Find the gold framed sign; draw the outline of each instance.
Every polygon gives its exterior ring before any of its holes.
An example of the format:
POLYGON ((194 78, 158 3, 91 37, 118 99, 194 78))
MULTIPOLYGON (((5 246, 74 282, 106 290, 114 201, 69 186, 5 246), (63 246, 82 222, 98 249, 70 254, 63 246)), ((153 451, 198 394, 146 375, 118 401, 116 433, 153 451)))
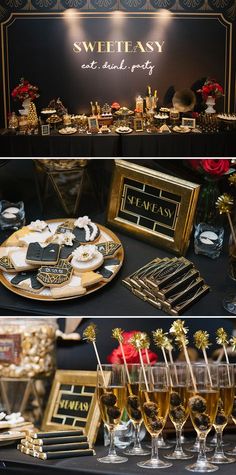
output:
POLYGON ((115 168, 111 188, 107 220, 110 225, 130 233, 136 237, 149 241, 157 246, 163 247, 179 255, 184 255, 188 248, 200 186, 197 184, 187 181, 123 160, 116 159, 115 162, 115 168))
POLYGON ((100 423, 100 413, 96 396, 96 386, 97 376, 96 371, 70 371, 58 370, 55 374, 42 425, 42 430, 49 431, 60 430, 83 429, 91 445, 95 443, 100 423))

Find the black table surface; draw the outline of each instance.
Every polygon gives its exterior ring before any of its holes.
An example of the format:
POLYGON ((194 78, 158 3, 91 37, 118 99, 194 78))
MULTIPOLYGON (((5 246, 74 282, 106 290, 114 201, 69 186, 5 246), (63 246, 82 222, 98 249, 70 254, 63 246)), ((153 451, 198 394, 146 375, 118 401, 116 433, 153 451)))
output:
MULTIPOLYGON (((149 456, 141 457, 130 457, 126 463, 118 464, 102 464, 96 460, 98 457, 103 456, 107 453, 107 448, 99 446, 94 449, 96 449, 96 456, 57 460, 41 461, 32 457, 20 453, 15 448, 11 448, 4 447, 0 449, 0 460, 6 462, 6 469, 0 470, 0 473, 6 473, 22 474, 20 473, 37 475, 43 473, 48 475, 58 473, 65 475, 68 473, 74 473, 80 475, 121 475, 144 474, 148 471, 137 466, 137 462, 147 460, 149 456)), ((182 461, 173 461, 173 466, 164 470, 165 475, 181 475, 188 472, 184 468, 196 460, 196 454, 193 459, 182 461)), ((223 465, 219 466, 219 474, 235 475, 235 463, 231 464, 223 465)), ((230 449, 235 446, 236 440, 235 434, 230 434, 225 437, 230 444, 226 449, 230 449)), ((167 453, 167 450, 160 450, 160 457, 164 460, 163 456, 167 453)), ((154 473, 160 473, 160 471, 154 471, 154 473)), ((171 448, 168 453, 173 450, 171 448)))
POLYGON ((17 135, 5 129, 0 129, 0 156, 25 157, 58 156, 111 157, 207 157, 234 157, 236 154, 236 130, 231 132, 207 133, 198 134, 194 133, 184 134, 173 133, 169 134, 149 134, 146 132, 133 133, 128 135, 119 135, 115 133, 111 133, 107 135, 97 134, 92 135, 84 134, 76 134, 68 136, 61 136, 58 132, 52 132, 51 136, 32 135, 17 135))
MULTIPOLYGON (((20 314, 37 315, 70 316, 145 316, 165 316, 166 314, 147 303, 137 298, 126 288, 122 284, 122 279, 130 274, 149 261, 156 257, 173 257, 170 253, 164 250, 160 250, 149 244, 137 240, 131 237, 117 233, 124 247, 125 253, 124 265, 114 280, 101 289, 87 296, 65 301, 46 302, 27 299, 12 293, 1 285, 0 288, 0 307, 3 315, 5 310, 12 311, 16 311, 20 314)), ((226 252, 224 253, 216 260, 211 260, 204 256, 195 256, 192 246, 187 254, 187 258, 193 261, 196 267, 199 269, 202 276, 211 288, 211 292, 205 296, 187 311, 185 315, 190 316, 203 316, 207 315, 211 316, 230 315, 222 308, 222 299, 230 287, 236 291, 227 274, 227 269, 228 265, 226 252)), ((103 222, 101 216, 96 222, 103 222)))
MULTIPOLYGON (((115 279, 100 290, 87 296, 71 300, 50 302, 32 300, 24 298, 13 293, 0 284, 0 315, 4 315, 75 316, 91 317, 96 316, 167 316, 166 314, 136 297, 126 288, 122 284, 122 279, 126 277, 146 263, 156 257, 172 256, 168 251, 159 249, 148 243, 136 239, 123 233, 116 232, 124 247, 125 257, 123 266, 115 279)), ((42 214, 35 187, 33 161, 19 159, 10 161, 6 166, 1 168, 0 181, 0 194, 2 189, 4 198, 16 201, 24 199, 27 223, 36 219, 62 218, 64 215, 53 194, 42 214)), ((192 260, 211 289, 210 293, 204 297, 186 312, 185 316, 212 316, 231 315, 222 307, 222 300, 226 292, 230 290, 236 291, 235 283, 228 276, 227 238, 226 237, 224 251, 218 259, 213 260, 203 256, 195 256, 192 241, 186 257, 192 260)), ((81 203, 81 215, 88 214, 96 222, 106 225, 106 213, 97 206, 96 202, 90 193, 83 195, 85 199, 81 203)), ((107 176, 108 183, 111 177, 105 168, 110 164, 110 160, 91 160, 91 164, 95 167, 93 177, 99 176, 99 180, 107 176)), ((7 237, 6 233, 0 231, 0 244, 7 237)), ((106 190, 106 182, 101 186, 106 190)), ((159 162, 168 162, 165 159, 159 162)))

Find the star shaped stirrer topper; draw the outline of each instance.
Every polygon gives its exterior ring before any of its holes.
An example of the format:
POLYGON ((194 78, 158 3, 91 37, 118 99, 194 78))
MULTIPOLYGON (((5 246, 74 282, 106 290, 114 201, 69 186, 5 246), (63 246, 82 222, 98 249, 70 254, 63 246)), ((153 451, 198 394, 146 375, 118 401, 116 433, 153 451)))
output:
POLYGON ((210 370, 209 365, 208 359, 206 351, 209 347, 211 345, 209 341, 209 335, 207 331, 199 330, 198 331, 197 330, 193 336, 194 338, 195 345, 197 349, 202 351, 206 366, 207 366, 208 375, 211 386, 213 386, 210 370))
POLYGON ((139 332, 137 332, 133 334, 129 341, 132 346, 138 351, 143 373, 145 384, 147 391, 149 391, 149 387, 147 379, 146 370, 144 364, 142 353, 142 350, 147 348, 147 336, 145 333, 139 332))
POLYGON ((83 334, 83 338, 85 341, 86 339, 88 343, 92 343, 95 353, 100 371, 102 376, 104 387, 107 387, 104 374, 102 367, 101 362, 97 348, 96 342, 97 332, 97 326, 93 323, 92 323, 84 330, 83 334))
POLYGON ((236 237, 230 213, 232 212, 234 204, 234 197, 226 193, 225 193, 218 197, 218 198, 216 202, 216 207, 220 215, 221 214, 226 214, 228 219, 233 239, 235 247, 236 245, 236 237))
POLYGON ((123 333, 124 331, 120 328, 116 328, 112 330, 112 337, 118 341, 119 342, 122 354, 123 361, 125 368, 126 373, 129 384, 131 383, 130 376, 128 368, 124 350, 123 345, 124 340, 123 333))
POLYGON ((229 369, 229 359, 227 351, 227 345, 229 344, 228 335, 226 331, 225 331, 223 327, 221 327, 217 329, 216 334, 216 341, 218 345, 222 346, 226 361, 228 370, 228 374, 229 384, 231 384, 231 379, 229 369))

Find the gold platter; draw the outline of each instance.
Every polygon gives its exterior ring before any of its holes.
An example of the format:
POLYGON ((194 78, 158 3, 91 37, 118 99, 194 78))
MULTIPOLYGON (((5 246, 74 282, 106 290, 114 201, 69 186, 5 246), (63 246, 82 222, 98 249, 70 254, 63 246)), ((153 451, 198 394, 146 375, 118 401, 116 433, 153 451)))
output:
MULTIPOLYGON (((86 296, 100 289, 108 284, 113 280, 119 271, 122 266, 124 258, 124 250, 122 244, 116 235, 111 231, 107 228, 99 224, 95 223, 99 228, 101 232, 100 238, 96 242, 97 245, 100 242, 105 242, 102 236, 104 233, 110 238, 107 241, 111 240, 122 245, 114 257, 119 260, 119 264, 114 267, 114 271, 112 276, 107 282, 101 281, 90 287, 88 289, 85 294, 81 295, 59 298, 53 298, 50 296, 37 294, 15 287, 9 282, 5 276, 6 272, 0 272, 0 283, 9 290, 14 293, 20 296, 31 299, 41 301, 47 302, 49 301, 56 302, 78 298, 86 296)), ((67 218, 63 219, 57 219, 45 220, 49 224, 54 223, 58 225, 64 222, 67 218)), ((7 240, 2 243, 0 247, 3 247, 7 246, 7 240)), ((12 273, 12 278, 14 275, 12 273)), ((109 258, 106 260, 109 261, 109 258)), ((15 233, 11 234, 14 235, 15 233)))

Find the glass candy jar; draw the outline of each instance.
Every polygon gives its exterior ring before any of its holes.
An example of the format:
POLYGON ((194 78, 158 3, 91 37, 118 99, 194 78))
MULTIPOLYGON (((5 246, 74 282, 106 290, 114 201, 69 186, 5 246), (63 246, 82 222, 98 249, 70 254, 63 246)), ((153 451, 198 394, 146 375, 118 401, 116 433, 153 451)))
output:
POLYGON ((0 321, 0 377, 9 378, 43 378, 52 376, 56 369, 56 331, 58 327, 55 320, 51 319, 2 319, 0 321))

